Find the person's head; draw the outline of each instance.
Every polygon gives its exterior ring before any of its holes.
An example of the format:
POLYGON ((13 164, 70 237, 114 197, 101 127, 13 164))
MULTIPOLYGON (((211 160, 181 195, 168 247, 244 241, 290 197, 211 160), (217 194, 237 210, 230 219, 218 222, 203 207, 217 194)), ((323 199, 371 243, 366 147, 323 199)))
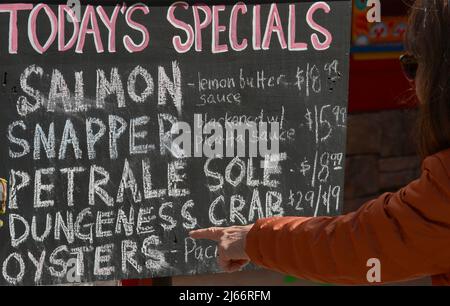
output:
POLYGON ((408 27, 405 39, 407 52, 416 58, 418 67, 414 82, 420 106, 418 133, 419 150, 423 157, 430 155, 450 147, 450 4, 450 0, 416 0, 411 8, 408 27))

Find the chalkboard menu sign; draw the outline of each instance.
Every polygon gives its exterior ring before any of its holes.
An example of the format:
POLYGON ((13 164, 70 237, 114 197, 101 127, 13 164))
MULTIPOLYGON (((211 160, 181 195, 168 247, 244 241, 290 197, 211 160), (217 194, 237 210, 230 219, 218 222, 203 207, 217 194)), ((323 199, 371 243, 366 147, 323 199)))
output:
POLYGON ((0 3, 0 121, 2 136, 0 176, 7 180, 8 191, 5 214, 0 216, 5 225, 0 230, 0 285, 58 284, 118 279, 161 277, 218 272, 215 244, 188 238, 189 230, 213 226, 245 225, 263 217, 295 215, 302 216, 337 215, 342 209, 346 126, 351 1, 225 2, 106 2, 84 2, 73 7, 54 1, 14 3, 0 3))

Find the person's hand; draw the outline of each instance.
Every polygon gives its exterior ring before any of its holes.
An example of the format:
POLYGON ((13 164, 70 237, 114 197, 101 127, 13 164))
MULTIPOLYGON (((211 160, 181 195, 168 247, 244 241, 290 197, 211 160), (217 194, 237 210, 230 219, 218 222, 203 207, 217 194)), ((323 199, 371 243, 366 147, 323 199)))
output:
POLYGON ((204 229, 194 230, 189 233, 190 237, 197 239, 207 239, 215 241, 218 243, 218 258, 217 258, 219 266, 226 272, 234 272, 239 270, 244 266, 249 263, 249 258, 245 251, 246 237, 253 225, 242 226, 222 227, 213 227, 204 229))

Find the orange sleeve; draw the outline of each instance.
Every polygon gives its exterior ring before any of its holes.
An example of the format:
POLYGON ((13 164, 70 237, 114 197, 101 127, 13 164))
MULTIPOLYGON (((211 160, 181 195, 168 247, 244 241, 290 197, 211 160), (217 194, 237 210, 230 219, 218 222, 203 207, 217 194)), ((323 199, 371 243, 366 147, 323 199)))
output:
POLYGON ((338 284, 367 284, 368 260, 375 257, 380 260, 382 282, 389 282, 413 279, 418 277, 450 272, 450 182, 447 171, 438 157, 430 155, 422 164, 422 172, 421 177, 395 193, 386 193, 362 206, 358 211, 337 217, 277 217, 258 220, 247 235, 246 251, 251 260, 258 265, 287 274, 310 280, 338 284))

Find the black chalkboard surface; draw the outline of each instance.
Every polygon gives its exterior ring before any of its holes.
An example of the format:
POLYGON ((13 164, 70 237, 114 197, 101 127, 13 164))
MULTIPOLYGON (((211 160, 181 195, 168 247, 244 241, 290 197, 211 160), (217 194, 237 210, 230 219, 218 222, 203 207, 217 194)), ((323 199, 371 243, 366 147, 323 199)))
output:
POLYGON ((5 225, 0 230, 0 285, 54 284, 116 279, 159 277, 217 272, 214 244, 204 241, 195 241, 187 236, 188 230, 213 226, 244 225, 264 217, 289 215, 312 216, 339 214, 342 209, 351 1, 236 2, 197 4, 190 2, 148 2, 144 4, 86 3, 71 10, 57 3, 0 3, 0 89, 2 142, 0 175, 8 180, 7 214, 0 216, 5 225), (230 135, 246 145, 229 151, 230 135), (229 126, 244 128, 241 134, 227 134, 229 126), (264 151, 260 145, 264 139, 273 144, 264 151), (177 134, 171 130, 174 125, 185 128, 177 134), (181 134, 188 141, 174 145, 181 134), (204 150, 208 139, 216 143, 204 150))

